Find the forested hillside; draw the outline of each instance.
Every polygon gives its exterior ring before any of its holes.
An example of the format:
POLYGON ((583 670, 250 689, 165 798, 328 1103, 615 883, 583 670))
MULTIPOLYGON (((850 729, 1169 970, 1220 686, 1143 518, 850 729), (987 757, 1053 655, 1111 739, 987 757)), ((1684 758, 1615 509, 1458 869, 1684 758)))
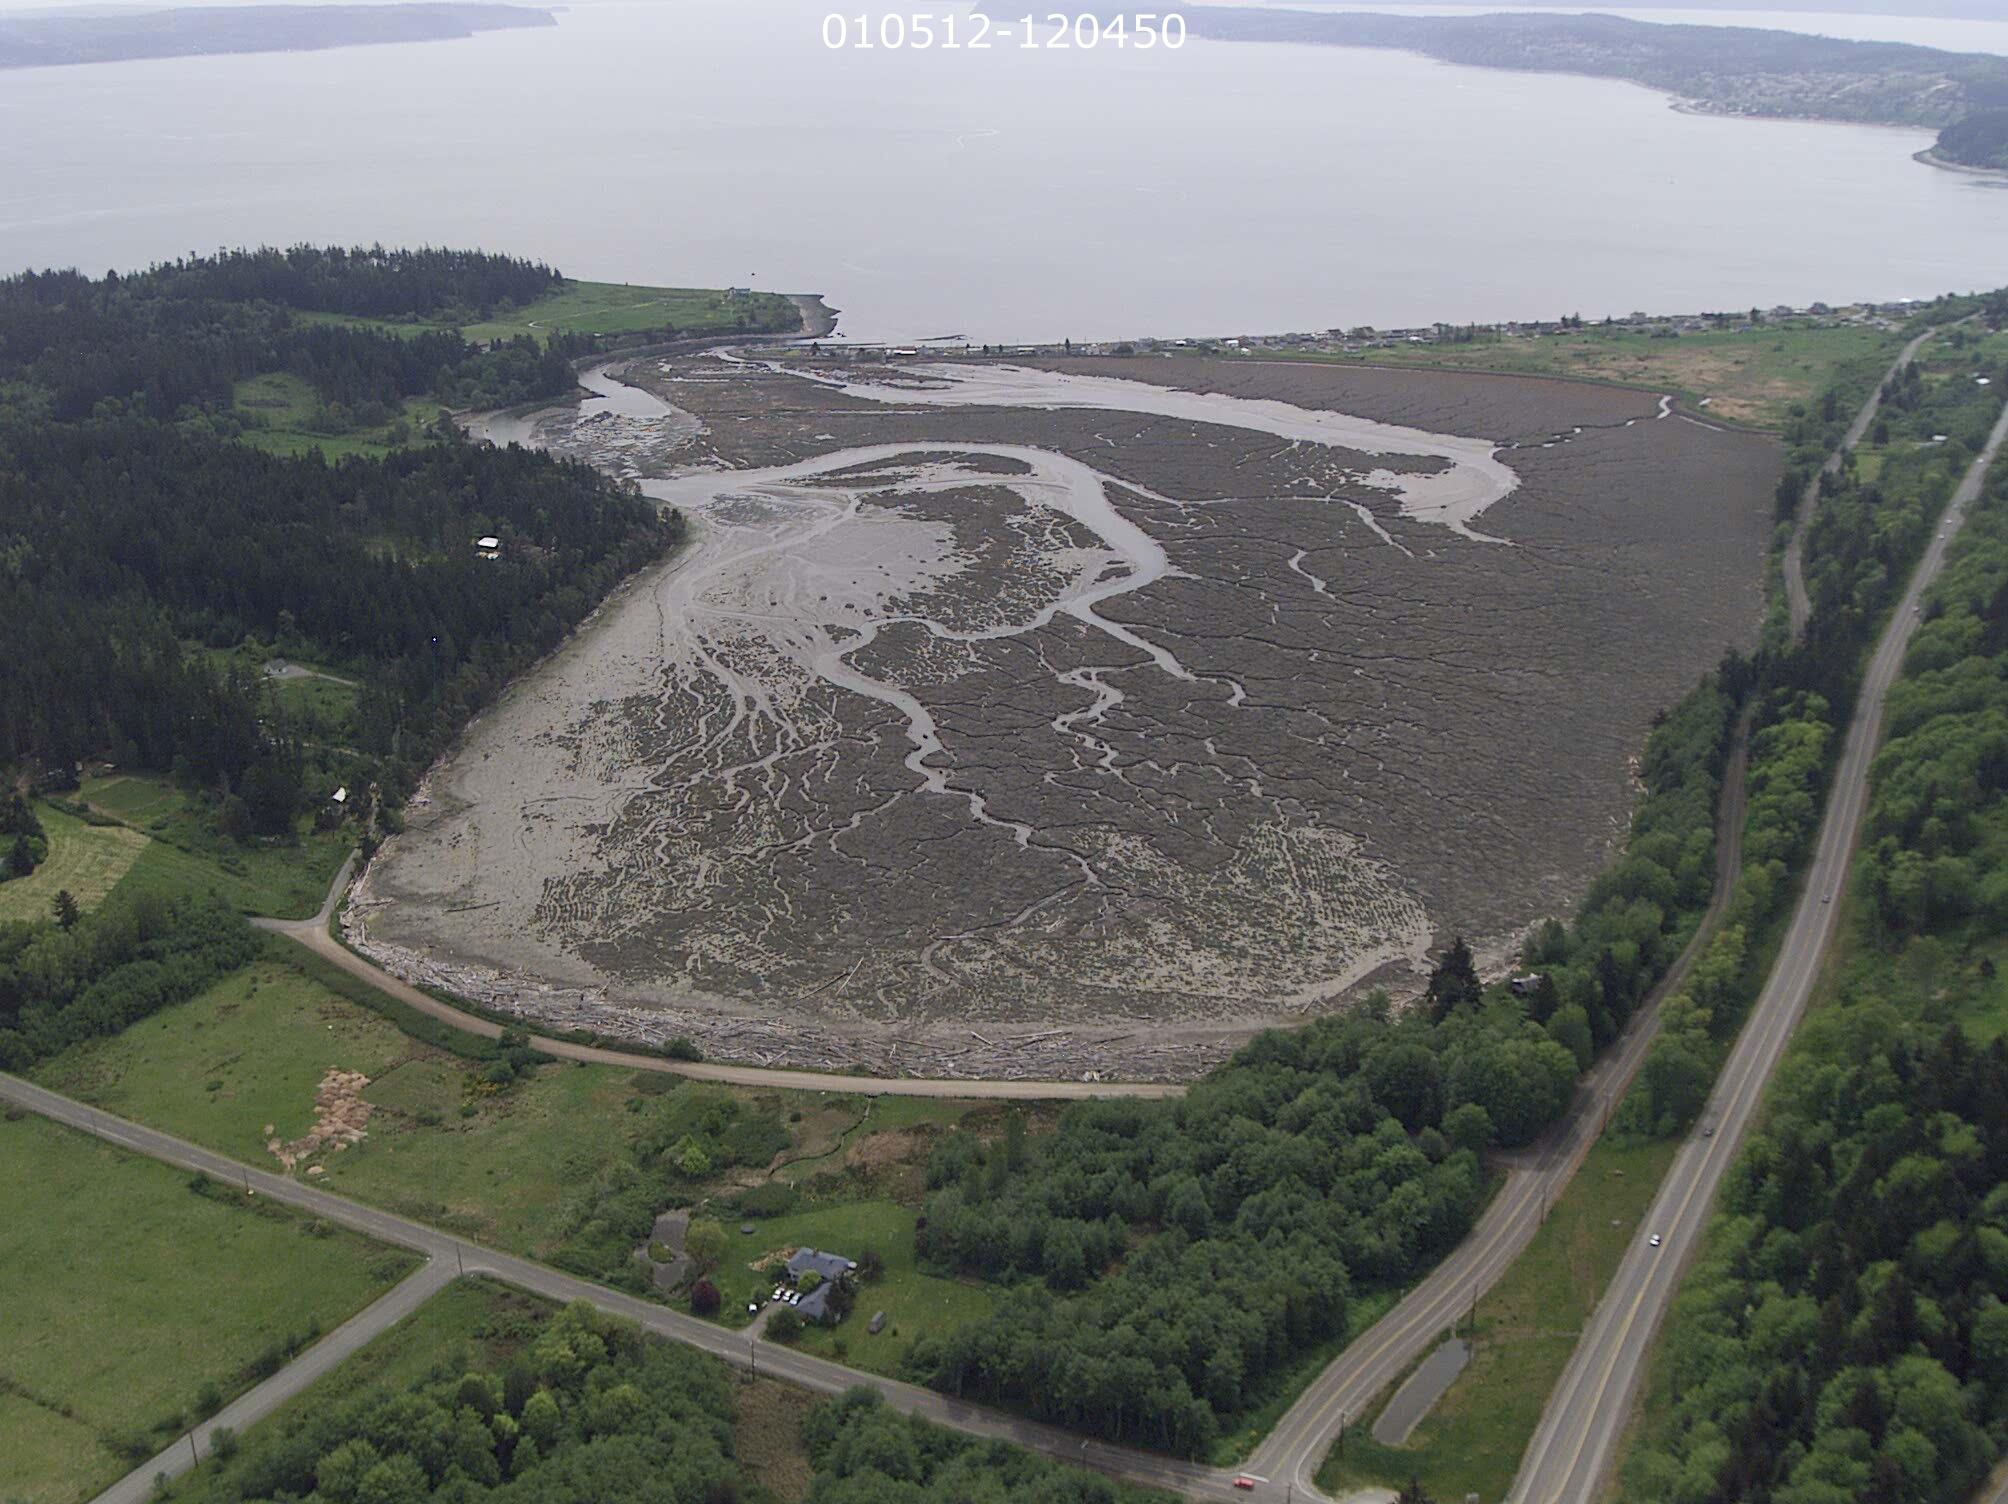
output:
POLYGON ((1942 130, 1934 149, 1934 155, 1946 161, 1966 166, 2008 171, 2008 107, 1977 112, 1942 130))
POLYGON ((1999 468, 1935 590, 1888 709, 1885 744, 1872 769, 1871 805, 1850 892, 1845 963, 1831 997, 1817 1005, 1781 1066, 1762 1130, 1744 1147, 1710 1230, 1705 1260, 1688 1280, 1669 1323, 1657 1386, 1665 1396, 1625 1474, 1625 1496, 1642 1501, 1768 1500, 1783 1504, 1953 1504, 1970 1496, 2008 1440, 2008 983, 1998 970, 2008 951, 2008 470, 1999 468))
POLYGON ((674 545, 681 523, 592 469, 536 454, 471 445, 443 420, 421 446, 331 463, 315 452, 283 458, 239 444, 238 383, 279 371, 308 384, 338 421, 376 422, 419 397, 443 407, 558 397, 574 387, 569 361, 528 335, 480 345, 443 326, 402 333, 353 319, 480 319, 533 302, 559 282, 550 267, 480 253, 300 248, 209 257, 96 280, 63 271, 0 281, 0 663, 0 763, 53 789, 74 786, 79 765, 95 758, 173 776, 236 839, 284 838, 338 786, 378 790, 392 807, 465 719, 514 674, 554 647, 618 580, 674 545), (228 652, 247 642, 333 666, 360 682, 355 713, 334 735, 310 736, 228 652))
MULTIPOLYGON (((1422 15, 1323 11, 1276 6, 1180 6, 1191 36, 1224 40, 1396 48, 1463 65, 1620 78, 1653 87, 1724 113, 1944 127, 1978 110, 2008 107, 2008 59, 1982 53, 1960 53, 1903 43, 1860 41, 1743 26, 1671 24, 1598 14, 1422 15)), ((1110 18, 1127 7, 1072 0, 1060 9, 1110 18)), ((986 8, 1001 19, 1017 14, 1008 4, 986 0, 986 8)))

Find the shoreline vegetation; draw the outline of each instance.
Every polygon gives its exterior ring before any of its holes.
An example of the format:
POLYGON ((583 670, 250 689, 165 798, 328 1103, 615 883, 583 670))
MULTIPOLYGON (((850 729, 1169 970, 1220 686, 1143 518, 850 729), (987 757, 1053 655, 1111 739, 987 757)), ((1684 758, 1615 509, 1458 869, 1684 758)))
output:
POLYGON ((0 283, 0 383, 0 494, 38 539, 44 566, 0 581, 9 662, 27 666, 0 689, 0 758, 17 792, 0 821, 6 864, 0 918, 47 919, 52 900, 34 884, 43 864, 76 910, 143 891, 216 892, 235 910, 311 913, 346 849, 396 824, 405 787, 466 718, 636 569, 673 546, 680 528, 615 480, 544 456, 468 445, 445 418, 454 409, 562 399, 576 390, 575 363, 667 337, 750 338, 823 326, 832 316, 814 296, 579 282, 538 264, 467 252, 298 247, 229 253, 91 281, 72 272, 25 273, 0 283), (119 487, 92 481, 107 453, 134 460, 119 487), (132 537, 132 558, 104 558, 103 537, 132 537), (93 673, 66 672, 80 653, 93 673))
MULTIPOLYGON (((2002 165, 2008 146, 2008 58, 1899 43, 1856 41, 1745 26, 1668 24, 1608 15, 1518 14, 1434 16, 1199 5, 1182 7, 1190 36, 1218 41, 1284 43, 1403 50, 1447 63, 1523 72, 1562 73, 1630 81, 1671 94, 1679 108, 1710 115, 1912 127, 1941 131, 1934 151, 1946 161, 1981 167, 2002 165)), ((1123 12, 1122 6, 1072 0, 1062 12, 1106 18, 1123 12)), ((994 0, 984 0, 978 9, 1006 10, 994 0)))
POLYGON ((1936 147, 1915 153, 1912 159, 1922 164, 1942 170, 1995 179, 2008 179, 2008 166, 1979 166, 1956 161, 1940 155, 1936 147))
POLYGON ((481 32, 556 26, 555 15, 544 9, 490 3, 405 3, 338 5, 258 5, 0 17, 0 70, 186 57, 320 50, 350 46, 467 39, 481 32))

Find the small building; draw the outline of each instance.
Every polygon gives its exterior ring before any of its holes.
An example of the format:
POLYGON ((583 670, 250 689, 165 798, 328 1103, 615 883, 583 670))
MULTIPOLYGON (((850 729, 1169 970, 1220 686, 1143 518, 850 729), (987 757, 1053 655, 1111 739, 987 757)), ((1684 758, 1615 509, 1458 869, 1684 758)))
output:
POLYGON ((725 295, 728 301, 741 302, 750 300, 751 293, 749 288, 733 286, 726 289, 725 295))
POLYGON ((1524 997, 1536 994, 1548 980, 1546 974, 1532 973, 1510 977, 1509 982, 1510 990, 1514 996, 1524 997))
POLYGON ((348 799, 348 791, 345 786, 337 788, 331 795, 331 802, 338 806, 345 805, 348 799))
POLYGON ((856 1263, 839 1255, 802 1247, 789 1256, 786 1267, 789 1283, 797 1286, 806 1274, 817 1275, 816 1287, 802 1296, 794 1308, 803 1320, 820 1323, 828 1321, 837 1315, 829 1306, 831 1293, 851 1280, 857 1268, 856 1263))

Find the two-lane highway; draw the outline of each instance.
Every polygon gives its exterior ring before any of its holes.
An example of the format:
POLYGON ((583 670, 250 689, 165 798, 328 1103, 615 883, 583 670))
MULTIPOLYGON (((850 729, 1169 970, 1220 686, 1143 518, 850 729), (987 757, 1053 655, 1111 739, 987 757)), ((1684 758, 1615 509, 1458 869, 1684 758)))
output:
POLYGON ((1708 908, 1688 945, 1632 1017, 1623 1036, 1585 1076, 1568 1116, 1527 1157, 1510 1167, 1507 1180, 1467 1237, 1433 1272, 1316 1377, 1249 1458, 1248 1472, 1271 1481, 1261 1496, 1319 1497, 1314 1479, 1343 1427, 1359 1420, 1367 1406, 1501 1278, 1534 1237, 1554 1200, 1564 1191, 1635 1076, 1656 1033, 1659 1003, 1678 989, 1719 928, 1740 870, 1749 719, 1745 716, 1736 728, 1718 799, 1716 881, 1708 908))
POLYGON ((2006 408, 1957 491, 1889 621, 1864 677, 1801 898, 1791 918, 1777 961, 1730 1055, 1706 1112, 1716 1132, 1689 1140, 1672 1165, 1640 1236, 1634 1240, 1551 1399, 1509 1496, 1520 1504, 1589 1504, 1596 1499, 1638 1386, 1647 1349, 1671 1299, 1683 1266, 1698 1248, 1717 1188, 1761 1102, 1764 1087, 1807 1003, 1837 922, 1838 903, 1868 801, 1868 771, 1881 736, 1886 696, 1898 677, 1926 586, 1935 578, 2008 433, 2006 408))

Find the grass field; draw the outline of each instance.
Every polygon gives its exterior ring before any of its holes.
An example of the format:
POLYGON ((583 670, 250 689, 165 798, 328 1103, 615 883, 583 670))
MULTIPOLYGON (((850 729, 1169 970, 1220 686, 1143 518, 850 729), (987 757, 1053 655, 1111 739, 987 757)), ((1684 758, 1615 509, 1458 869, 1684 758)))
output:
MULTIPOLYGON (((275 939, 270 954, 189 1001, 137 1021, 117 1036, 89 1041, 37 1066, 35 1077, 53 1088, 249 1162, 275 1167, 266 1139, 296 1140, 313 1124, 315 1089, 332 1067, 368 1076, 363 1098, 373 1109, 362 1143, 322 1157, 322 1183, 339 1192, 528 1256, 549 1256, 562 1240, 565 1201, 626 1152, 638 1094, 635 1073, 612 1067, 549 1064, 497 1095, 470 1093, 476 1063, 408 1037, 381 1015, 338 995, 283 960, 291 947, 275 939)), ((790 1130, 783 1162, 831 1146, 857 1118, 857 1097, 822 1093, 757 1093, 774 1101, 790 1130)), ((970 1104, 922 1103, 872 1115, 873 1132, 896 1133, 967 1111, 970 1104)), ((860 1138, 853 1132, 838 1154, 814 1162, 838 1173, 860 1138)))
POLYGON ((1370 1424, 1392 1393, 1382 1395, 1348 1432, 1342 1455, 1336 1448, 1317 1475, 1326 1491, 1372 1485, 1400 1488, 1413 1476, 1437 1499, 1461 1499, 1470 1492, 1487 1501, 1502 1499, 1579 1334, 1639 1226, 1679 1145, 1669 1140, 1638 1144, 1597 1143, 1533 1240, 1496 1287, 1480 1300, 1473 1360, 1403 1447, 1384 1447, 1371 1440, 1370 1424))
POLYGON ((1818 394, 1839 364, 1860 355, 1888 352, 1892 358, 1902 339, 1870 328, 1779 326, 1739 333, 1730 331, 1661 338, 1622 329, 1592 327, 1559 335, 1517 338, 1481 338, 1472 344, 1418 345, 1366 350, 1357 354, 1295 357, 1369 364, 1391 364, 1573 377, 1671 390, 1695 408, 1707 399, 1709 413, 1731 421, 1769 428, 1780 426, 1790 405, 1818 394))
POLYGON ((292 456, 319 449, 330 461, 353 455, 379 457, 403 446, 439 415, 440 403, 426 398, 408 398, 402 416, 388 423, 336 433, 320 431, 327 421, 323 403, 308 382, 290 373, 264 373, 236 383, 232 409, 245 428, 240 437, 247 445, 276 454, 292 456))
POLYGON ((49 843, 48 856, 30 875, 0 883, 0 922, 49 919, 57 892, 67 891, 84 910, 95 906, 124 878, 149 844, 146 836, 122 826, 95 826, 43 803, 34 808, 49 843))
POLYGON ((728 300, 723 290, 655 287, 569 280, 562 289, 509 316, 463 328, 466 339, 483 341, 529 334, 543 338, 556 331, 601 334, 649 331, 673 325, 681 332, 692 335, 749 328, 792 330, 798 317, 793 302, 780 294, 758 293, 745 300, 728 300))
POLYGON ((764 1256, 807 1245, 856 1260, 866 1248, 876 1248, 885 1263, 881 1279, 860 1286, 852 1315, 837 1328, 810 1327, 796 1345, 872 1373, 894 1376, 907 1349, 918 1337, 941 1334, 987 1315, 1001 1293, 998 1287, 928 1275, 917 1268, 913 1250, 916 1207, 885 1201, 861 1201, 814 1207, 782 1217, 753 1222, 754 1234, 741 1235, 731 1223, 726 1258, 713 1277, 723 1297, 722 1315, 735 1327, 748 1324, 747 1302, 768 1295, 777 1281, 772 1273, 756 1273, 748 1264, 764 1256), (866 1331, 873 1313, 884 1310, 887 1323, 877 1336, 866 1331))
POLYGON ((355 677, 339 668, 291 657, 268 643, 248 637, 235 648, 198 648, 222 671, 235 670, 263 686, 281 708, 303 726, 305 734, 325 736, 346 729, 362 687, 355 677), (266 675, 265 666, 277 658, 301 673, 283 677, 266 675))
POLYGON ((0 1267, 7 1271, 6 1297, 0 1301, 0 1445, 0 1498, 50 1504, 87 1499, 165 1444, 196 1415, 198 1387, 213 1382, 224 1399, 249 1386, 261 1355, 338 1324, 414 1267, 413 1258, 280 1210, 194 1192, 183 1174, 33 1117, 0 1122, 0 1267))
POLYGON ((243 913, 301 919, 316 914, 331 882, 351 848, 351 838, 344 832, 311 833, 303 827, 295 845, 238 844, 211 829, 198 803, 163 779, 131 773, 86 778, 80 798, 93 810, 118 819, 151 839, 121 879, 124 884, 159 891, 214 890, 243 913))
POLYGON ((302 314, 304 321, 372 327, 410 335, 430 329, 457 328, 470 341, 483 342, 529 335, 546 340, 552 333, 617 334, 653 331, 672 325, 683 335, 695 336, 749 329, 791 331, 797 327, 798 313, 790 298, 776 293, 755 293, 745 300, 730 300, 723 289, 680 288, 569 280, 558 290, 524 307, 472 324, 416 320, 383 321, 338 314, 302 314))

